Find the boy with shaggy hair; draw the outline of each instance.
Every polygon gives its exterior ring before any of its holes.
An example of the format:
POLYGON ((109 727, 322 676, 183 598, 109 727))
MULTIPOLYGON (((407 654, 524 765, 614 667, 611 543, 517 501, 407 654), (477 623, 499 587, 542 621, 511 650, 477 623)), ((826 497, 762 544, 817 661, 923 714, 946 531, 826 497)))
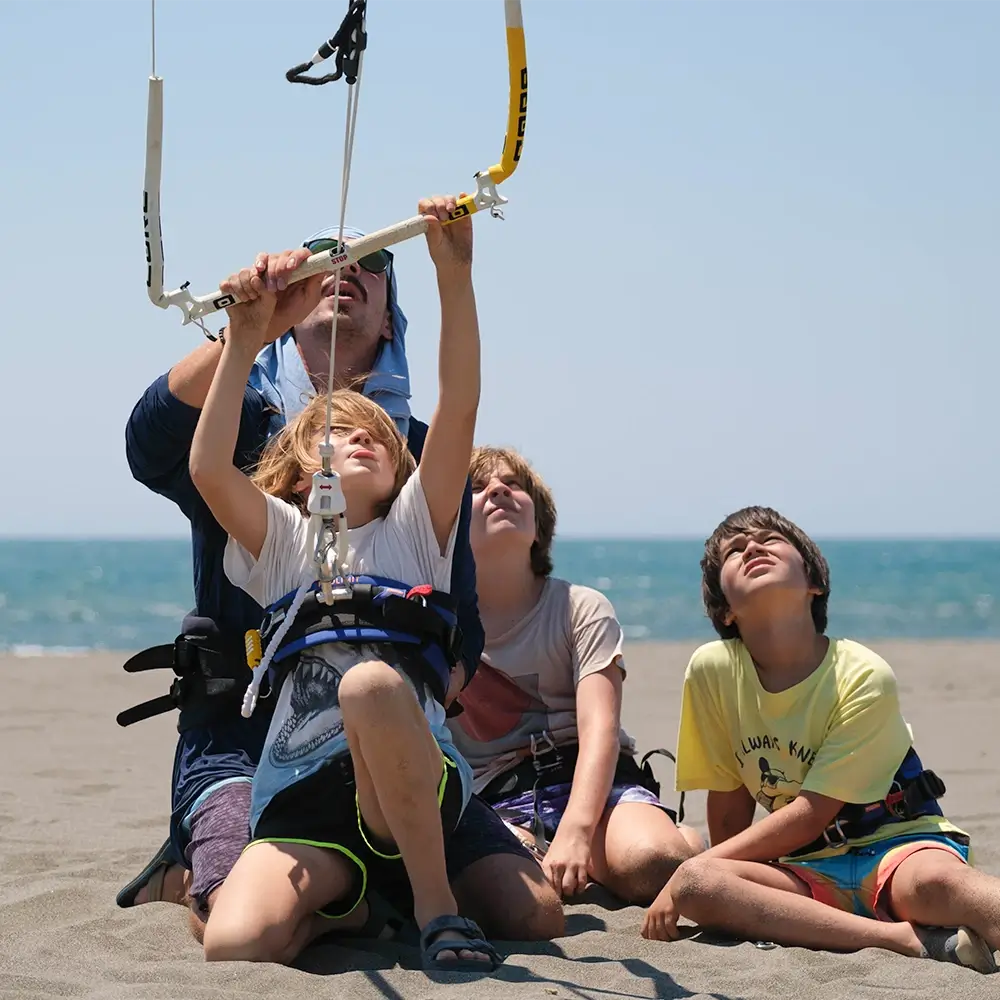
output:
POLYGON ((695 830, 677 824, 678 815, 660 804, 655 778, 635 760, 635 743, 619 724, 625 668, 622 627, 609 600, 597 590, 553 577, 552 545, 556 527, 556 506, 549 488, 522 455, 508 448, 478 447, 469 465, 473 494, 470 541, 477 564, 479 610, 487 638, 477 675, 461 695, 462 713, 449 722, 457 747, 473 767, 476 789, 539 858, 551 886, 564 898, 576 896, 593 880, 628 902, 649 903, 682 860, 703 846, 695 830))
POLYGON ((900 954, 956 963, 985 973, 997 971, 993 951, 1000 946, 1000 881, 969 866, 970 837, 944 817, 937 800, 945 790, 939 778, 921 764, 900 709, 895 677, 887 662, 859 643, 825 636, 830 571, 818 547, 798 527, 769 507, 747 507, 727 517, 707 540, 702 564, 704 604, 720 638, 696 650, 685 675, 677 758, 678 790, 706 789, 711 849, 681 865, 646 914, 642 936, 663 940, 677 939, 677 917, 754 940, 764 938, 786 945, 846 951, 878 946, 900 954), (752 823, 757 803, 769 813, 759 823, 752 823))

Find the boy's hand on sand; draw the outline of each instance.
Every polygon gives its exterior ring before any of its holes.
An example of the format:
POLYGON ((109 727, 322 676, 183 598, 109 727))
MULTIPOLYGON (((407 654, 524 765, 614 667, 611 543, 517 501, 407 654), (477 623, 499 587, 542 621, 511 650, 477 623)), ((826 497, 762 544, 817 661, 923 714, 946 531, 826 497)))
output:
POLYGON ((259 253, 252 268, 245 268, 220 284, 220 291, 236 294, 241 301, 226 310, 231 320, 227 337, 244 345, 261 347, 274 341, 286 331, 304 319, 319 303, 325 272, 289 285, 288 278, 311 254, 305 247, 274 254, 259 253))
POLYGON ((583 891, 588 883, 591 860, 591 850, 590 839, 584 831, 575 830, 567 825, 564 818, 546 853, 542 866, 544 874, 560 898, 569 898, 577 895, 583 891))
POLYGON ((669 881, 664 887, 646 912, 640 936, 647 939, 666 941, 673 941, 679 939, 679 933, 677 927, 678 914, 672 897, 669 881))
POLYGON ((473 226, 471 216, 467 216, 445 226, 441 225, 458 204, 455 196, 435 196, 420 200, 417 212, 428 220, 426 239, 430 255, 440 277, 451 277, 467 274, 471 269, 473 253, 473 226))

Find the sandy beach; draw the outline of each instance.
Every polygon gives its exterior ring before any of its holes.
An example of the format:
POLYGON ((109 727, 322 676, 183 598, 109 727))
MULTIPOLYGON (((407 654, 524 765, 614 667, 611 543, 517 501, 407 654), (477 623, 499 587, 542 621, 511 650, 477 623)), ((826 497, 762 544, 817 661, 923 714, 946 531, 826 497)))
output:
MULTIPOLYGON (((640 938, 641 908, 604 906, 593 889, 585 902, 568 906, 567 936, 549 944, 497 943, 507 961, 490 980, 454 974, 429 978, 418 969, 416 949, 390 944, 365 948, 319 944, 305 954, 296 968, 243 964, 206 965, 188 930, 183 909, 160 903, 121 911, 114 904, 115 892, 142 867, 165 836, 176 717, 170 714, 123 730, 114 723, 118 710, 167 690, 167 675, 126 676, 120 667, 127 654, 58 658, 0 658, 0 674, 6 683, 0 718, 0 997, 209 997, 214 998, 342 996, 415 1000, 473 995, 491 1000, 568 1000, 572 998, 714 998, 718 1000, 792 998, 1000 998, 1000 979, 937 963, 902 958, 876 949, 842 956, 790 948, 768 950, 699 935, 674 943, 651 943, 640 938)), ((944 642, 871 642, 897 671, 904 710, 923 760, 946 780, 945 812, 972 835, 977 866, 1000 875, 1000 770, 993 755, 1000 698, 1000 643, 944 642)), ((673 749, 684 666, 694 644, 630 645, 623 721, 643 751, 658 745, 673 749)), ((669 761, 656 764, 667 804, 676 804, 669 761)), ((688 819, 704 831, 704 797, 688 799, 688 819)))

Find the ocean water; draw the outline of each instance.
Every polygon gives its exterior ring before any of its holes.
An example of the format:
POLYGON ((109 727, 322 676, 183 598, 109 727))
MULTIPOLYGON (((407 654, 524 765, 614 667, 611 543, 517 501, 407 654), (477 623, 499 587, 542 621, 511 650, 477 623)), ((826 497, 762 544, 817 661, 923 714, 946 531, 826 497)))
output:
MULTIPOLYGON (((185 540, 120 541, 98 540, 0 540, 0 651, 23 656, 81 652, 98 649, 132 650, 172 640, 193 602, 189 543, 185 540)), ((862 639, 909 638, 1000 638, 1000 540, 836 541, 820 542, 831 568, 830 633, 862 639)), ((556 575, 600 589, 614 604, 628 637, 634 640, 707 640, 714 636, 700 603, 699 541, 612 541, 562 540, 554 549, 556 575)))

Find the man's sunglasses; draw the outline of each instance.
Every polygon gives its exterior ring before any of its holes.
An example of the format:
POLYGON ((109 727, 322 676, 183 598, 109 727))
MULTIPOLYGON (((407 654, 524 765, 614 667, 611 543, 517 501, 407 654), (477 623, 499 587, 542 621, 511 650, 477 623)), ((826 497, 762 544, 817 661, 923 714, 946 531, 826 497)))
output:
MULTIPOLYGON (((388 250, 382 249, 362 257, 357 262, 360 267, 372 274, 381 274, 387 271, 392 262, 393 256, 388 250)), ((303 246, 313 254, 329 251, 339 254, 345 250, 337 239, 324 238, 304 243, 303 246)))

